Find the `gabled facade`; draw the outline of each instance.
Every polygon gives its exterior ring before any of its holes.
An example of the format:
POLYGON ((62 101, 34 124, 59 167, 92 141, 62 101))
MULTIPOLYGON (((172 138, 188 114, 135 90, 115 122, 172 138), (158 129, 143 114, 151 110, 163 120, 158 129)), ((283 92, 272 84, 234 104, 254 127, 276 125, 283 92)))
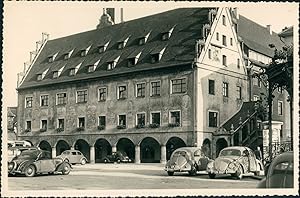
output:
MULTIPOLYGON (((125 151, 136 163, 145 162, 165 162, 176 148, 184 146, 202 146, 205 153, 214 158, 220 149, 233 143, 230 134, 219 129, 232 117, 242 109, 243 102, 248 101, 250 84, 236 27, 237 21, 233 19, 231 10, 227 8, 182 8, 118 24, 104 22, 95 30, 48 41, 41 50, 18 88, 18 139, 28 140, 34 145, 50 151, 54 157, 69 148, 81 150, 90 162, 99 162, 108 154, 117 150, 125 151), (37 80, 37 75, 46 71, 42 79, 37 80), (54 60, 49 62, 48 57, 57 53, 54 60), (57 75, 53 78, 53 71, 58 71, 57 75)), ((110 19, 105 11, 102 20, 110 19)))

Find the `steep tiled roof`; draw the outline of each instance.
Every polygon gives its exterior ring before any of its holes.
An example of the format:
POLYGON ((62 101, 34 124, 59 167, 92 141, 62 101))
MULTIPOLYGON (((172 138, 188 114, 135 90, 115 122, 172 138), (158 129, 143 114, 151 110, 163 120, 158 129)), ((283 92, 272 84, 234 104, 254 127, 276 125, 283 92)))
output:
POLYGON ((208 16, 209 8, 182 8, 122 23, 69 36, 48 41, 28 74, 19 89, 35 86, 92 78, 130 72, 139 71, 192 63, 194 56, 196 39, 202 39, 201 31, 204 23, 208 23, 208 16), (130 55, 142 51, 136 65, 129 68, 127 65, 127 60, 130 55), (151 55, 157 50, 162 49, 166 47, 161 60, 157 63, 151 63, 151 55), (100 59, 100 61, 94 73, 87 73, 84 68, 89 64, 94 63, 100 59), (115 69, 107 71, 107 62, 119 56, 120 56, 115 69), (163 42, 161 38, 163 32, 168 31, 174 27, 170 39, 163 42), (75 76, 68 76, 68 70, 83 62, 75 76), (65 66, 59 78, 52 79, 52 72, 57 70, 65 66), (123 49, 117 49, 118 42, 123 40, 129 37, 128 41, 123 49), (145 45, 139 45, 139 39, 149 33, 151 32, 145 45), (104 53, 98 53, 98 47, 108 42, 110 41, 104 53), (37 81, 36 75, 49 69, 43 80, 37 81), (89 46, 91 46, 87 55, 83 57, 79 56, 81 51, 89 46), (69 59, 65 60, 64 55, 72 49, 75 49, 69 59), (53 62, 49 63, 48 57, 58 52, 58 54, 53 62))
POLYGON ((272 32, 272 34, 270 34, 269 30, 265 27, 258 24, 243 16, 239 15, 238 26, 238 36, 240 36, 243 40, 246 45, 252 50, 256 51, 267 56, 272 57, 274 54, 274 49, 270 48, 268 44, 273 44, 277 47, 275 48, 281 49, 284 45, 284 44, 276 33, 272 32))

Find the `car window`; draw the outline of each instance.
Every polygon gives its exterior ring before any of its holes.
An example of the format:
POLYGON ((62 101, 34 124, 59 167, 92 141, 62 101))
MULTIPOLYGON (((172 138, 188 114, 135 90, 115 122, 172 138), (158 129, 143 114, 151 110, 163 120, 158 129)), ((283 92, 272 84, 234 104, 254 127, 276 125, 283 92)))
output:
POLYGON ((72 152, 71 151, 72 155, 76 155, 76 152, 72 152))
POLYGON ((227 150, 222 150, 219 156, 241 156, 241 151, 236 149, 225 149, 227 150))
POLYGON ((281 170, 285 170, 289 167, 289 163, 287 162, 282 162, 278 164, 274 167, 274 171, 281 170))

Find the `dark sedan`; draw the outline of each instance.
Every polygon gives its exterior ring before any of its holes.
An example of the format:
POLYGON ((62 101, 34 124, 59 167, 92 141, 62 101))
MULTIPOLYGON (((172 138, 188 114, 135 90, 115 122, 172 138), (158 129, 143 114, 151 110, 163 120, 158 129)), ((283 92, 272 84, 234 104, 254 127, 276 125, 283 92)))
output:
POLYGON ((125 163, 129 163, 133 161, 128 157, 126 153, 121 151, 116 151, 118 152, 114 152, 110 155, 107 155, 102 161, 105 163, 109 163, 114 162, 121 163, 121 162, 125 163))
POLYGON ((23 174, 26 176, 31 177, 36 175, 37 174, 52 174, 58 172, 63 173, 61 174, 66 175, 70 173, 71 169, 71 165, 67 162, 66 162, 59 158, 56 158, 52 159, 51 156, 50 152, 42 150, 27 150, 25 151, 24 151, 19 155, 13 158, 11 162, 8 163, 8 171, 9 175, 23 174))

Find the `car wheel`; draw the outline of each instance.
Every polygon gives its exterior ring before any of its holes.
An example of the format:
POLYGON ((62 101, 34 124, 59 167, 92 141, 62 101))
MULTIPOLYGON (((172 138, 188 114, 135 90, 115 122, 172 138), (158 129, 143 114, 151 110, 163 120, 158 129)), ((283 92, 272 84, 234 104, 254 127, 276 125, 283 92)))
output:
POLYGON ((84 159, 82 159, 80 163, 82 164, 80 165, 85 165, 86 164, 86 160, 84 159))
POLYGON ((121 163, 121 160, 119 159, 117 159, 117 163, 121 163))
POLYGON ((106 159, 104 159, 104 163, 108 163, 108 160, 106 159))
POLYGON ((174 172, 168 171, 167 172, 168 176, 173 176, 174 174, 174 172))
POLYGON ((256 176, 260 176, 260 171, 255 171, 254 174, 256 176))
POLYGON ((208 173, 210 179, 214 179, 216 175, 217 174, 212 173, 208 173))
POLYGON ((234 175, 236 178, 236 179, 240 179, 238 180, 242 179, 243 175, 242 174, 242 168, 240 167, 236 172, 234 175))
POLYGON ((35 175, 36 171, 36 169, 34 165, 29 165, 25 170, 25 176, 29 177, 33 177, 35 175))
POLYGON ((64 175, 68 175, 69 174, 71 170, 71 166, 67 163, 65 163, 65 165, 63 167, 62 174, 64 175))
POLYGON ((196 168, 191 168, 193 169, 189 171, 189 175, 191 176, 195 176, 197 173, 197 172, 196 168))

